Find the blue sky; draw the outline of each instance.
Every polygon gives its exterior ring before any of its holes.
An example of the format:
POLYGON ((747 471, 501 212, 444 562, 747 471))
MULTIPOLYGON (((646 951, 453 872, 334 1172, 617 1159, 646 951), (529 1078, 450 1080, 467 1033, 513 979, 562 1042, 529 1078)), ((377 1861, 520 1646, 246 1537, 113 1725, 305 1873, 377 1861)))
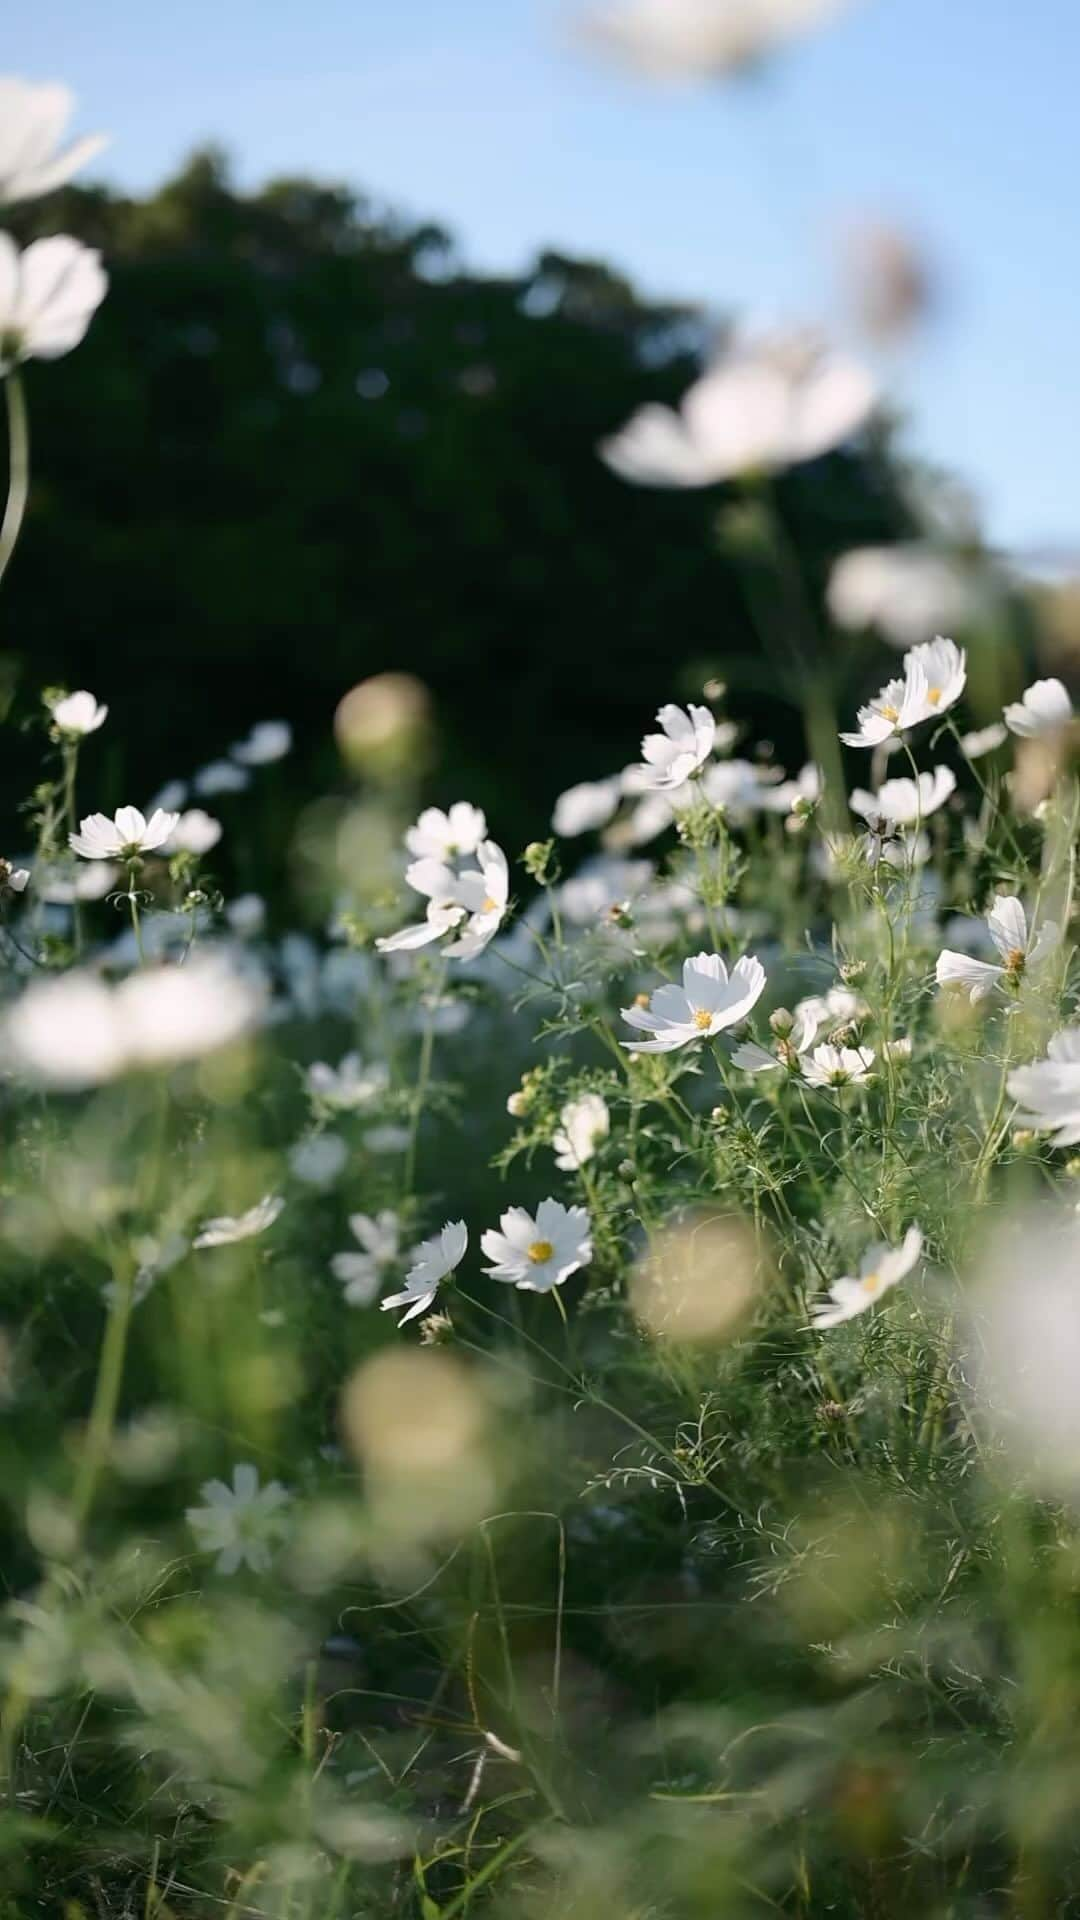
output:
POLYGON ((214 137, 228 146, 244 183, 289 169, 340 177, 456 230, 472 265, 513 268, 546 244, 610 259, 653 293, 692 297, 768 319, 835 319, 834 237, 846 216, 887 213, 920 233, 937 263, 945 294, 934 328, 884 369, 908 420, 907 443, 954 469, 975 488, 991 538, 1011 544, 1080 544, 1080 379, 1080 264, 1075 213, 1080 167, 1080 5, 1064 0, 860 0, 848 14, 752 83, 711 91, 658 90, 580 54, 570 30, 574 0, 189 0, 181 7, 149 6, 142 0, 41 0, 8 23, 4 66, 33 78, 66 78, 81 95, 80 126, 110 129, 114 144, 99 171, 134 189, 153 185, 197 142, 214 137))

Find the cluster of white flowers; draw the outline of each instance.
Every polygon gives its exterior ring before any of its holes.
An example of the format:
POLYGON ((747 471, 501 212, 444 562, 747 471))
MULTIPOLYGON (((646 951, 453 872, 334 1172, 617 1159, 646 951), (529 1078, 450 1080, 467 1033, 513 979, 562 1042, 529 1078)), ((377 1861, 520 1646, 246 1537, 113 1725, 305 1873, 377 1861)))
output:
MULTIPOLYGON (((81 342, 108 285, 98 252, 65 235, 36 239, 21 253, 7 233, 0 233, 0 378, 26 358, 54 359, 68 352, 81 342)), ((68 181, 105 143, 100 136, 87 136, 61 152, 59 146, 74 100, 62 85, 34 85, 10 76, 0 78, 0 205, 43 196, 68 181)))
POLYGON ((425 919, 377 941, 378 950, 389 953, 415 950, 440 941, 443 955, 469 961, 483 952, 503 924, 509 901, 509 868, 503 849, 486 837, 487 827, 483 811, 459 801, 445 813, 434 807, 426 810, 406 835, 407 850, 415 856, 405 875, 408 885, 428 899, 425 919), (474 865, 461 864, 472 858, 474 865))
POLYGON ((904 678, 891 680, 871 701, 857 711, 858 731, 840 733, 845 745, 872 748, 931 719, 939 718, 959 700, 966 684, 966 655, 952 640, 938 636, 934 641, 915 646, 904 655, 904 678))

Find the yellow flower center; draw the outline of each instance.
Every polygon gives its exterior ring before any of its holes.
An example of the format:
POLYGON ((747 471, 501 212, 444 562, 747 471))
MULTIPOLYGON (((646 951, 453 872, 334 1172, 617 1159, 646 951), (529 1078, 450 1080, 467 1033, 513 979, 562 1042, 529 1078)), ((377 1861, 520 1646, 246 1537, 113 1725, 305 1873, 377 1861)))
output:
POLYGON ((530 1262, 539 1265, 549 1260, 552 1256, 554 1248, 551 1242, 546 1240, 538 1240, 528 1245, 527 1256, 530 1262))
POLYGON ((643 1009, 648 1007, 650 1003, 650 996, 644 992, 640 992, 635 995, 633 1004, 638 1007, 643 1009))
POLYGON ((894 723, 899 719, 899 710, 893 706, 886 704, 881 707, 880 711, 882 716, 888 721, 894 723))
POLYGON ((861 1284, 863 1291, 869 1295, 873 1294, 879 1289, 881 1282, 879 1274, 874 1271, 862 1277, 861 1284))
POLYGON ((486 895, 481 903, 480 912, 483 913, 495 912, 499 911, 498 903, 489 895, 486 895))
POLYGON ((701 1031, 708 1031, 712 1023, 712 1013, 706 1009, 696 1009, 693 1015, 693 1024, 701 1031))
POLYGON ((930 704, 935 706, 939 703, 942 696, 942 689, 937 687, 929 687, 927 694, 927 698, 930 704))
POLYGON ((1021 949, 1010 949, 1006 957, 1005 966, 1007 973, 1013 976, 1018 976, 1023 972, 1026 958, 1025 952, 1021 949))

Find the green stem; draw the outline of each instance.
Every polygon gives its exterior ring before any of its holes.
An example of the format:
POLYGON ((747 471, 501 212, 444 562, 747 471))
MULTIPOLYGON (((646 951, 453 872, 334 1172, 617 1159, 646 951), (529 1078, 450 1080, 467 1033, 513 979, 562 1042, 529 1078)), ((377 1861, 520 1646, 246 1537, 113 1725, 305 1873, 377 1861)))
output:
POLYGON ((100 1354, 93 1401, 73 1497, 74 1516, 80 1525, 84 1523, 91 1509, 98 1482, 109 1453, 119 1400, 133 1299, 134 1270, 128 1261, 122 1273, 115 1270, 108 1318, 100 1354))
POLYGON ((0 526, 0 581, 2 579, 12 556, 19 536, 29 492, 29 425, 24 393, 20 374, 13 368, 6 377, 5 390, 8 426, 9 468, 8 493, 3 520, 0 526))

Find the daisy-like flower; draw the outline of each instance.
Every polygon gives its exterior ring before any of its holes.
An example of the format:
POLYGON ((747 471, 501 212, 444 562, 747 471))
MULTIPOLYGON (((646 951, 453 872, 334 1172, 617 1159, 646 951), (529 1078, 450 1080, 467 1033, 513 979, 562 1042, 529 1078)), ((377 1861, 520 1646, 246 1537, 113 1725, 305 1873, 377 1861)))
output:
POLYGON ((443 949, 446 955, 464 960, 474 958, 484 950, 498 930, 506 914, 509 900, 509 870, 505 853, 494 841, 484 839, 477 850, 478 869, 469 869, 459 875, 457 881, 457 899, 468 915, 465 925, 443 949))
POLYGON ((256 1467, 248 1462, 234 1465, 231 1485, 217 1478, 204 1483, 199 1490, 206 1506, 189 1508, 186 1517, 201 1552, 217 1554, 216 1570, 223 1575, 233 1574, 244 1564, 257 1574, 269 1570, 274 1549, 285 1531, 286 1521, 284 1510, 291 1496, 276 1479, 261 1487, 256 1467))
POLYGON ((257 723, 244 741, 234 744, 230 749, 230 757, 244 767, 254 767, 271 764, 283 758, 290 752, 292 745, 292 728, 287 721, 276 720, 257 723))
POLYGON ((828 1299, 811 1307, 811 1323, 815 1329, 827 1329, 854 1318, 874 1305, 883 1295, 911 1272, 921 1256, 923 1238, 920 1229, 914 1226, 908 1229, 898 1249, 882 1243, 870 1249, 861 1262, 858 1277, 841 1277, 829 1288, 828 1299))
POLYGON ((708 709, 691 704, 686 711, 673 704, 667 704, 658 711, 657 718, 663 732, 645 736, 642 741, 643 775, 652 787, 659 790, 669 790, 681 786, 704 765, 713 749, 716 729, 714 717, 708 709))
POLYGON ((1060 679, 1052 677, 1036 681, 1025 690, 1020 701, 1005 706, 1003 716, 1006 727, 1017 736, 1027 738, 1056 733, 1069 723, 1073 715, 1073 707, 1067 691, 1060 679))
POLYGON ((492 1276, 525 1291, 547 1292, 562 1284, 569 1276, 592 1260, 589 1213, 580 1206, 565 1207, 550 1197, 540 1202, 534 1217, 521 1207, 512 1207, 502 1214, 499 1230, 486 1230, 480 1239, 484 1255, 493 1263, 486 1271, 492 1276))
POLYGON ((405 845, 417 860, 428 859, 446 866, 476 853, 487 834, 486 818, 482 810, 464 802, 456 802, 445 812, 435 807, 426 808, 405 835, 405 845))
POLYGON ((74 1090, 106 1082, 127 1071, 199 1058, 238 1038, 252 1026, 263 1008, 260 989, 215 959, 194 956, 185 964, 147 968, 114 988, 79 970, 34 981, 6 1013, 2 1026, 4 1047, 15 1068, 36 1084, 74 1090))
POLYGON ((192 1243, 194 1249, 202 1249, 234 1244, 261 1234, 273 1225, 282 1212, 285 1202, 280 1196, 267 1195, 241 1216, 219 1216, 204 1221, 192 1243))
POLYGON ((350 1305, 366 1306, 375 1298, 384 1269, 398 1260, 400 1245, 400 1225, 397 1213, 387 1208, 374 1216, 358 1213, 349 1216, 348 1224, 362 1251, 345 1250, 336 1254, 331 1259, 331 1271, 343 1285, 345 1302, 350 1305))
POLYGON ((1010 1096, 1025 1110, 1016 1114, 1016 1123, 1022 1127, 1051 1132, 1051 1145, 1062 1147, 1080 1143, 1080 1026, 1058 1031, 1048 1042, 1046 1059, 1013 1070, 1006 1085, 1010 1096))
POLYGON ((950 709, 960 699, 966 684, 966 653, 950 639, 939 635, 934 640, 914 647, 904 657, 905 671, 910 681, 918 673, 925 684, 923 696, 924 708, 919 718, 932 719, 950 709))
POLYGON ((0 204, 9 205, 46 194, 66 183, 108 143, 105 135, 87 135, 62 150, 59 146, 74 105, 74 96, 67 87, 54 83, 34 84, 13 76, 1 76, 0 81, 0 204))
POLYGON ((31 877, 30 870, 13 866, 10 861, 0 858, 0 894, 9 893, 19 894, 25 891, 31 877))
POLYGON ((112 819, 100 813, 86 817, 80 823, 80 832, 69 835, 71 849, 84 858, 131 861, 145 853, 163 848, 175 830, 180 816, 159 808, 152 813, 148 822, 138 807, 120 807, 112 819))
POLYGON ((850 631, 874 626, 891 645, 909 647, 946 626, 963 624, 979 608, 980 596, 974 580, 956 561, 919 542, 855 549, 841 556, 832 569, 827 590, 828 609, 836 624, 850 631))
POLYGON ((837 1088, 864 1083, 870 1075, 875 1059, 874 1050, 867 1047, 851 1048, 825 1043, 814 1048, 812 1053, 802 1060, 802 1075, 808 1085, 823 1088, 837 1088))
POLYGON ((464 1221, 446 1223, 438 1235, 418 1244, 412 1251, 404 1288, 397 1293, 384 1298, 380 1304, 382 1310, 406 1309, 399 1322, 399 1326, 427 1312, 436 1300, 439 1286, 460 1264, 468 1246, 468 1231, 464 1221))
POLYGON ((171 834, 161 849, 170 854, 184 852, 197 856, 207 853, 220 841, 223 830, 221 822, 199 807, 181 813, 171 834))
POLYGON ((660 487, 704 487, 747 473, 771 471, 817 457, 850 438, 867 419, 876 402, 876 388, 869 374, 857 363, 827 350, 813 337, 795 334, 741 342, 687 391, 678 413, 655 403, 640 408, 620 432, 600 444, 600 456, 623 480, 660 487))
POLYGON ((695 1041, 708 1038, 739 1023, 749 1013, 763 992, 767 977, 761 962, 752 956, 743 956, 729 972, 723 959, 715 954, 702 953, 684 962, 681 987, 667 982, 654 992, 647 1008, 636 1006, 621 1010, 624 1021, 652 1038, 620 1043, 637 1052, 668 1052, 695 1041))
POLYGON ((563 792, 556 801, 552 817, 552 830, 561 837, 568 838, 603 827, 610 821, 618 806, 621 795, 621 780, 617 775, 605 781, 580 783, 563 792))
POLYGON ((305 1077, 307 1089, 312 1098, 323 1105, 341 1111, 353 1110, 369 1102, 387 1089, 389 1082, 389 1068, 382 1062, 366 1066, 357 1052, 350 1052, 343 1057, 336 1069, 324 1062, 316 1062, 308 1070, 305 1077))
POLYGON ((606 1103, 599 1094, 587 1092, 566 1104, 561 1110, 559 1128, 553 1136, 552 1145, 556 1155, 556 1165, 560 1170, 573 1171, 587 1163, 610 1132, 610 1116, 606 1103))
POLYGON ((416 891, 428 896, 428 904, 425 921, 403 927, 397 933, 376 939, 376 949, 386 953, 415 950, 441 939, 465 919, 466 909, 460 896, 459 877, 450 867, 434 857, 425 856, 412 863, 406 871, 406 883, 416 891))
POLYGON ((773 1050, 768 1050, 755 1042, 742 1043, 733 1050, 732 1063, 743 1070, 754 1073, 780 1068, 795 1073, 801 1072, 804 1058, 813 1043, 821 1023, 816 1004, 808 1000, 784 1020, 784 1009, 777 1009, 772 1021, 775 1043, 773 1050))
POLYGON ((887 683, 874 698, 857 710, 857 731, 840 732, 839 738, 844 744, 855 747, 872 748, 913 726, 924 716, 927 690, 924 676, 918 668, 901 679, 894 679, 887 683))
POLYGON ((1036 934, 1028 928, 1027 917, 1019 899, 1014 896, 999 896, 985 919, 990 937, 1000 957, 1000 964, 993 964, 950 949, 941 950, 936 965, 936 982, 941 987, 955 987, 967 992, 972 1005, 976 1005, 1004 982, 1017 983, 1032 969, 1048 959, 1060 942, 1060 930, 1054 922, 1045 920, 1036 934))
POLYGON ((108 287, 98 252, 65 235, 35 240, 21 254, 7 234, 0 232, 0 378, 26 358, 56 359, 79 345, 108 287))
POLYGON ((98 702, 93 694, 86 690, 78 690, 59 699, 51 705, 51 713, 54 724, 61 732, 73 737, 83 737, 103 726, 109 707, 98 702))
POLYGON ((956 777, 950 769, 939 765, 932 771, 919 774, 917 782, 913 778, 901 777, 886 781, 876 794, 860 789, 853 790, 850 801, 851 809, 862 816, 874 830, 881 821, 891 828, 913 825, 937 811, 956 790, 956 777))

